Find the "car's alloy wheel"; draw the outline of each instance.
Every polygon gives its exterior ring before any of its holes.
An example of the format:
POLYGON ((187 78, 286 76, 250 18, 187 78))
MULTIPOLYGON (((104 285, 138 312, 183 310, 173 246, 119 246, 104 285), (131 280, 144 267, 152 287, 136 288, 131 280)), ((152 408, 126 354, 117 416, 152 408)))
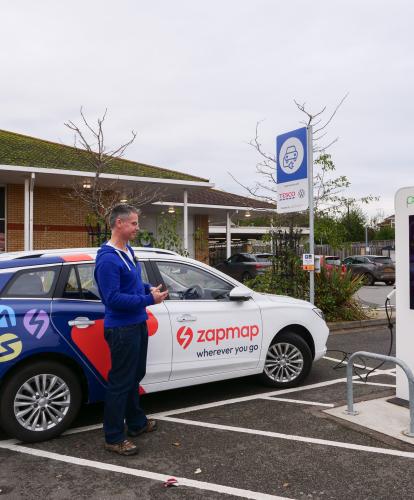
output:
POLYGON ((71 399, 70 390, 66 382, 56 375, 43 373, 39 374, 24 382, 17 392, 14 402, 14 411, 15 417, 21 426, 30 431, 41 432, 52 428, 62 422, 67 414, 71 403, 71 399))
POLYGON ((309 347, 306 341, 299 335, 293 332, 284 332, 277 336, 270 345, 267 352, 263 372, 260 377, 265 384, 275 387, 292 387, 300 384, 309 373, 312 363, 312 355, 309 347))
POLYGON ((28 442, 42 441, 56 436, 63 432, 71 423, 79 410, 81 399, 81 388, 77 376, 67 367, 54 361, 46 362, 39 361, 26 366, 12 375, 6 382, 2 390, 1 396, 2 404, 0 410, 0 422, 4 429, 15 438, 28 442))
POLYGON ((297 378, 302 372, 304 360, 300 350, 295 346, 286 342, 272 344, 269 349, 266 358, 264 370, 267 376, 277 382, 282 383, 290 382, 297 378))

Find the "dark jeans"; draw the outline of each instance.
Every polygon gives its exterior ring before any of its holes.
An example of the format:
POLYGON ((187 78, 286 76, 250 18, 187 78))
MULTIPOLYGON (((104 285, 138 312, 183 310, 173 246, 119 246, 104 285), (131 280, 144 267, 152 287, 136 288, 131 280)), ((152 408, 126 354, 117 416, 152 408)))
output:
POLYGON ((104 335, 110 349, 112 365, 108 377, 108 383, 105 400, 104 419, 104 430, 106 442, 111 444, 121 442, 125 439, 125 421, 128 428, 135 431, 147 425, 147 419, 139 403, 139 383, 145 377, 146 369, 148 338, 146 322, 137 324, 111 328, 105 328, 104 335))

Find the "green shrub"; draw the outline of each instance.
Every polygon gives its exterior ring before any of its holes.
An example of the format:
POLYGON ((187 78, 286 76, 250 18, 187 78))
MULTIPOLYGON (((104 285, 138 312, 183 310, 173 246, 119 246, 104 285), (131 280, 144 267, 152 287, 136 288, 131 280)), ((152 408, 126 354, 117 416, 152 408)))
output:
MULTIPOLYGON (((363 278, 353 276, 350 271, 342 273, 340 269, 327 270, 323 267, 320 273, 315 273, 315 306, 321 309, 324 313, 327 321, 338 321, 359 320, 367 317, 361 306, 354 298, 355 293, 363 286, 363 278)), ((300 259, 295 255, 291 255, 281 266, 276 257, 272 266, 264 273, 251 280, 247 281, 246 285, 258 292, 285 295, 304 300, 309 300, 309 272, 303 271, 300 259)))
POLYGON ((324 313, 327 321, 347 321, 363 319, 367 317, 359 302, 354 299, 354 295, 363 285, 363 281, 362 277, 355 276, 349 271, 342 273, 340 268, 327 271, 326 269, 322 268, 320 273, 315 274, 315 305, 321 309, 324 313))

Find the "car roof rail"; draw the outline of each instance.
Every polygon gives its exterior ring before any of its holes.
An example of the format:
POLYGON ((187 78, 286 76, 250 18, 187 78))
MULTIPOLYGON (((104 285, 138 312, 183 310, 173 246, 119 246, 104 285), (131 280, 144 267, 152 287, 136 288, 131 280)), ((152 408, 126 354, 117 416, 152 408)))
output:
MULTIPOLYGON (((46 249, 42 251, 37 250, 29 251, 5 252, 0 254, 0 260, 11 260, 20 259, 39 258, 49 256, 55 256, 82 253, 96 253, 100 247, 87 247, 85 248, 75 248, 53 249, 46 249)), ((134 251, 142 253, 153 253, 169 255, 179 255, 178 253, 173 251, 159 248, 145 247, 133 247, 134 251)))
POLYGON ((145 252, 162 254, 175 255, 181 255, 177 253, 177 252, 169 250, 159 248, 145 247, 133 247, 134 250, 141 252, 145 252))

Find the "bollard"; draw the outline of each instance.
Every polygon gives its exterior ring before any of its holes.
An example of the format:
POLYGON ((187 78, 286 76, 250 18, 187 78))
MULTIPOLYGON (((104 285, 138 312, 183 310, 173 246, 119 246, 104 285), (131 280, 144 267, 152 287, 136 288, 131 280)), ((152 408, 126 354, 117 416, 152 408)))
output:
POLYGON ((409 430, 402 433, 409 437, 414 437, 414 376, 409 366, 403 361, 395 357, 362 351, 359 351, 352 354, 348 360, 347 371, 347 408, 346 413, 353 416, 358 414, 358 412, 354 410, 353 401, 353 362, 356 357, 362 357, 395 363, 403 369, 407 377, 409 386, 409 401, 410 423, 409 430))

